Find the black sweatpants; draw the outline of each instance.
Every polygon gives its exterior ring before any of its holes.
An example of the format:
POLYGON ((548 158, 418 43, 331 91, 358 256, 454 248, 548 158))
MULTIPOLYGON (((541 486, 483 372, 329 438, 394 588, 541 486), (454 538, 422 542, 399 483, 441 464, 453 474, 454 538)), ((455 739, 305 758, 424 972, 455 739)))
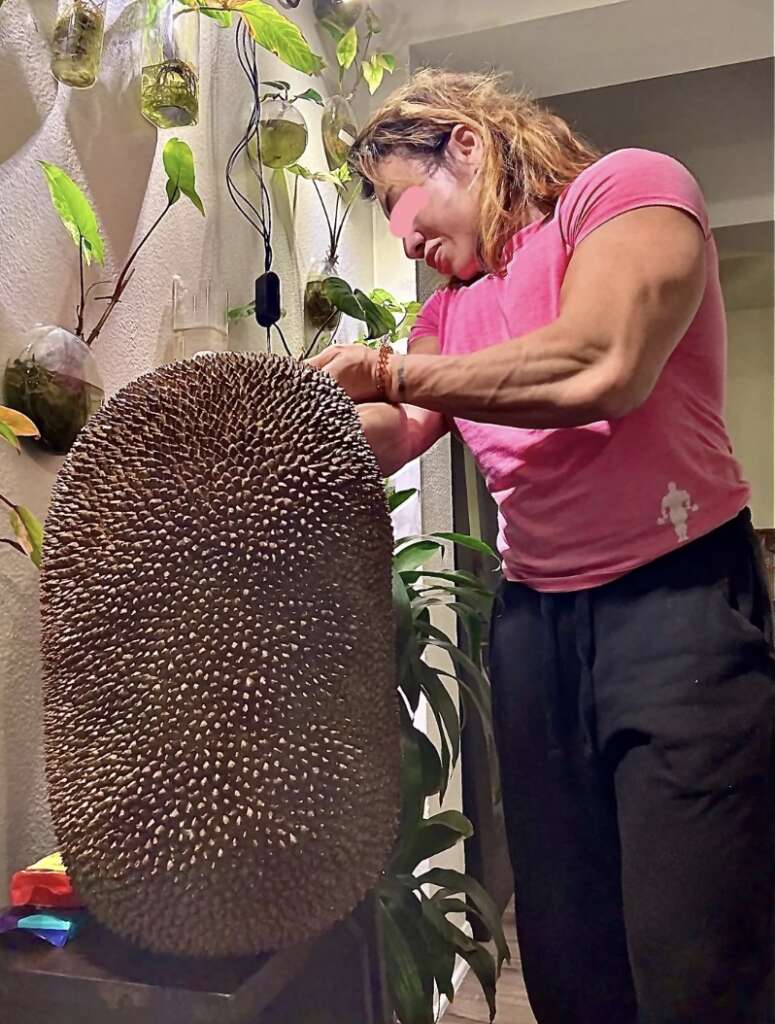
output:
POLYGON ((541 594, 521 584, 503 583, 496 602, 491 635, 493 710, 510 853, 515 879, 517 925, 527 991, 538 1024, 763 1024, 767 1019, 775 854, 773 748, 775 709, 775 660, 771 646, 771 609, 756 539, 747 510, 719 529, 606 586, 573 593, 541 594))

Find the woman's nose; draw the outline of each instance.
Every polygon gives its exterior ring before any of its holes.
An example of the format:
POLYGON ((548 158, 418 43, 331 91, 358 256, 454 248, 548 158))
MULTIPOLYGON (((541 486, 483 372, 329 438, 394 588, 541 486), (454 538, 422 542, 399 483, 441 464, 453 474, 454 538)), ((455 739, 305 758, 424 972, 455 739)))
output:
POLYGON ((414 260, 418 260, 423 257, 424 243, 424 238, 418 231, 413 231, 408 235, 404 237, 404 249, 407 257, 414 260))

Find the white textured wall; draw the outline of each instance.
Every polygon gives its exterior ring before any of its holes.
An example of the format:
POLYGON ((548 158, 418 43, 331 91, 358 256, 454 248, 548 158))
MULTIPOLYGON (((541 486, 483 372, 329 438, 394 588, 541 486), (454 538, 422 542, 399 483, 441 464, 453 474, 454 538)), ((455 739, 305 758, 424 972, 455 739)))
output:
MULTIPOLYGON (((137 3, 110 2, 103 71, 95 88, 81 93, 58 87, 49 72, 47 43, 55 11, 51 0, 6 0, 0 15, 0 363, 18 352, 24 332, 38 320, 72 326, 77 290, 77 252, 52 209, 37 159, 58 163, 86 190, 102 223, 111 273, 116 271, 165 203, 161 150, 167 137, 177 133, 195 152, 198 190, 208 211, 205 219, 184 199, 175 206, 147 245, 125 297, 93 348, 108 394, 170 357, 170 299, 172 274, 191 279, 209 275, 227 281, 234 305, 250 301, 260 256, 257 237, 229 202, 223 180, 225 159, 241 133, 248 112, 247 85, 234 55, 233 34, 203 18, 201 37, 201 101, 199 126, 159 134, 139 114, 137 3)), ((37 570, 4 544, 0 552, 0 887, 10 873, 53 849, 42 767, 42 753, 37 570)), ((289 341, 299 337, 300 291, 309 261, 325 251, 324 219, 306 182, 299 203, 298 254, 292 256, 280 229, 275 236, 276 267, 284 283, 289 341)), ((0 452, 0 491, 45 517, 51 488, 62 459, 35 452, 16 457, 6 445, 0 452)), ((372 211, 360 207, 343 236, 341 272, 364 290, 373 285, 372 211)), ((323 168, 318 107, 305 103, 313 141, 303 160, 323 168)), ((311 83, 259 50, 264 77, 311 83)), ((244 323, 234 333, 233 348, 260 348, 263 336, 255 324, 244 323)), ((322 50, 309 3, 294 13, 316 51, 322 50)))

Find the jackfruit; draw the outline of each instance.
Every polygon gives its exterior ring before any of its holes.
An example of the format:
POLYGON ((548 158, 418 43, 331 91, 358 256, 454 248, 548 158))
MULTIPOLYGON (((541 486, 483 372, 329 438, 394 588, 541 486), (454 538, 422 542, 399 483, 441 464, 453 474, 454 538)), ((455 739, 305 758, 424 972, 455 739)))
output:
POLYGON ((312 938, 348 915, 382 876, 396 839, 400 801, 400 740, 390 580, 392 535, 380 474, 351 401, 329 376, 281 356, 224 353, 168 364, 133 381, 117 392, 82 430, 56 478, 46 525, 41 578, 45 753, 50 802, 57 839, 74 884, 96 919, 133 944, 160 953, 213 957, 256 954, 312 938))

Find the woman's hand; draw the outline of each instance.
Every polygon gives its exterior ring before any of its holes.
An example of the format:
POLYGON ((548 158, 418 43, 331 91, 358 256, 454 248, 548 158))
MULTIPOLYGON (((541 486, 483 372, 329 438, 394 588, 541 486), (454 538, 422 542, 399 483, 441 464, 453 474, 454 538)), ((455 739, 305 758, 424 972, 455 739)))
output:
POLYGON ((359 403, 378 400, 379 396, 377 381, 378 352, 362 344, 332 345, 318 355, 308 360, 310 365, 331 375, 354 402, 359 403))

